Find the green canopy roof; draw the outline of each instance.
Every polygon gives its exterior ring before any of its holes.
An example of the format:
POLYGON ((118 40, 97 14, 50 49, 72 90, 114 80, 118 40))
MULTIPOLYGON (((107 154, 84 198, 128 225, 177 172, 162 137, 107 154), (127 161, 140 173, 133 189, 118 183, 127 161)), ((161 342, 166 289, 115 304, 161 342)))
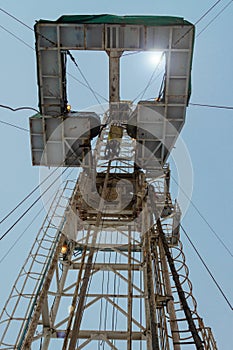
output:
POLYGON ((180 17, 164 16, 141 16, 137 15, 127 16, 122 16, 107 14, 100 14, 98 15, 64 15, 60 17, 55 21, 41 20, 38 22, 49 23, 61 23, 92 24, 130 24, 150 26, 161 26, 182 25, 193 25, 187 21, 180 17))

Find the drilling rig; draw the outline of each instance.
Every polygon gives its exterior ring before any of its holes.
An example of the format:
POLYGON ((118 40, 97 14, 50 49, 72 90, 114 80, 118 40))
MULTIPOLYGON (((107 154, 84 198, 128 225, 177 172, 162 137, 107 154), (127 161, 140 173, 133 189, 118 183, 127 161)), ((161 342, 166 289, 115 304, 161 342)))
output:
POLYGON ((55 195, 27 258, 16 280, 0 317, 0 342, 2 350, 56 349, 69 350, 83 349, 168 350, 198 349, 203 350, 217 350, 217 346, 210 328, 205 326, 197 310, 180 237, 181 211, 177 201, 172 200, 170 192, 170 171, 167 160, 184 124, 186 111, 191 91, 191 71, 194 40, 194 25, 180 17, 156 16, 66 15, 55 21, 39 20, 35 26, 39 104, 40 113, 30 117, 30 128, 32 163, 36 166, 79 168, 77 179, 64 181, 55 195), (105 51, 109 59, 109 104, 101 116, 95 111, 72 111, 67 97, 66 65, 68 56, 75 62, 70 50, 105 51), (136 104, 120 99, 120 60, 125 51, 131 52, 162 51, 165 59, 165 72, 160 93, 152 100, 141 100, 136 104))

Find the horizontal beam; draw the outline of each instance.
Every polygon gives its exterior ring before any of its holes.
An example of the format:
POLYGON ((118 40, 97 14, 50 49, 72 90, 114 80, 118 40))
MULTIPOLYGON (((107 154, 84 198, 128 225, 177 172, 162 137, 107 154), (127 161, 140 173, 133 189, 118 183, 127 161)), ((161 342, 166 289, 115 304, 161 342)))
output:
MULTIPOLYGON (((93 270, 100 270, 104 271, 115 270, 124 270, 128 271, 129 270, 133 270, 137 271, 141 270, 141 265, 137 264, 131 264, 131 266, 130 266, 127 264, 108 264, 95 263, 92 267, 93 270)), ((81 267, 81 263, 72 263, 72 265, 71 269, 80 269, 81 267)), ((83 266, 84 270, 86 268, 86 264, 84 264, 83 266)))
POLYGON ((68 49, 75 50, 103 50, 107 51, 116 50, 140 51, 151 50, 166 50, 170 48, 174 50, 180 50, 184 51, 192 49, 194 30, 193 24, 185 25, 151 26, 126 24, 105 24, 101 23, 97 24, 91 24, 53 23, 48 23, 38 22, 35 27, 35 31, 37 36, 38 46, 42 49, 46 49, 55 50, 57 47, 64 50, 68 49), (170 31, 172 31, 172 44, 169 48, 170 40, 170 31))
MULTIPOLYGON (((89 330, 80 330, 79 332, 78 339, 87 339, 91 338, 92 340, 96 340, 101 339, 104 337, 108 339, 121 340, 127 340, 128 334, 128 332, 122 331, 109 331, 89 330)), ((132 340, 146 340, 146 336, 145 331, 141 332, 132 332, 131 334, 132 340)), ((63 334, 65 337, 65 330, 57 330, 50 336, 53 338, 63 338, 63 334)), ((72 335, 72 332, 70 332, 69 337, 69 339, 72 335)))

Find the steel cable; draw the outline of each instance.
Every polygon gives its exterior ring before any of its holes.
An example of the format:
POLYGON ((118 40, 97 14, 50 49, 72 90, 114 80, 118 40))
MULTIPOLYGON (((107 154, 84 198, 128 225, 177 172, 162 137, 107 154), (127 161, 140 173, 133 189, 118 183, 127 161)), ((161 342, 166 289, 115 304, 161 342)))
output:
POLYGON ((227 303, 231 310, 233 310, 233 307, 223 290, 222 288, 216 280, 212 273, 208 267, 204 260, 200 254, 198 250, 195 246, 193 242, 191 240, 187 233, 182 224, 180 224, 181 228, 192 247, 196 253, 207 271, 211 277, 216 286, 227 303))

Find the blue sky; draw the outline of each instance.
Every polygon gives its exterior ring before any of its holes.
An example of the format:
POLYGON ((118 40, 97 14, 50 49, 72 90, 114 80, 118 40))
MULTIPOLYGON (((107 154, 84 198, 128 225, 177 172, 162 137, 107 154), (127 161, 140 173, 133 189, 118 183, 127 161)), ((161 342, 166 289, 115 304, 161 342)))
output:
MULTIPOLYGON (((190 154, 194 177, 192 200, 231 251, 233 250, 232 234, 233 190, 232 184, 233 164, 232 158, 233 148, 232 136, 233 130, 233 111, 229 110, 189 106, 187 110, 186 122, 181 135, 190 154)), ((192 75, 192 93, 190 103, 233 106, 233 48, 231 35, 233 31, 233 3, 198 36, 200 32, 230 1, 222 0, 208 16, 198 23, 196 29, 197 37, 195 42, 192 75)), ((40 18, 54 20, 64 14, 83 14, 106 13, 127 15, 132 14, 168 15, 183 17, 194 24, 213 5, 214 1, 197 1, 177 0, 155 1, 144 0, 112 1, 95 0, 77 1, 43 1, 37 2, 23 0, 18 3, 15 1, 1 2, 1 7, 31 27, 40 18)), ((28 47, 0 27, 1 53, 0 57, 1 85, 0 103, 13 107, 29 106, 37 108, 38 98, 36 75, 36 63, 33 32, 0 11, 0 25, 15 34, 32 48, 28 47)), ((29 133, 0 123, 1 180, 0 185, 0 219, 12 209, 39 181, 39 169, 31 165, 29 133)), ((199 313, 204 318, 205 324, 212 327, 219 349, 230 350, 232 342, 232 313, 184 236, 183 241, 195 296, 197 300, 199 313)), ((232 258, 220 243, 191 205, 183 218, 183 224, 210 269, 233 304, 232 258)), ((33 241, 43 217, 41 214, 37 219, 33 228, 28 231, 0 265, 2 277, 0 287, 0 306, 3 306, 12 285, 33 241)), ((122 65, 122 99, 134 98, 139 90, 143 90, 154 68, 145 56, 125 59, 122 65), (142 74, 138 74, 136 65, 140 65, 142 74), (138 90, 134 87, 136 71, 138 90), (131 73, 129 67, 135 67, 131 73)), ((88 59, 86 54, 78 56, 80 67, 95 90, 107 97, 107 54, 92 54, 88 59)), ((96 103, 91 93, 76 82, 71 82, 69 93, 73 108, 80 110, 96 103)), ((1 256, 7 251, 27 226, 43 203, 39 203, 1 243, 1 256)), ((0 108, 0 120, 28 128, 28 118, 34 113, 29 111, 13 112, 0 108)), ((0 227, 2 234, 27 206, 26 206, 0 227)), ((70 72, 82 81, 78 72, 69 64, 70 72)), ((172 182, 173 189, 176 194, 176 184, 172 182)))

